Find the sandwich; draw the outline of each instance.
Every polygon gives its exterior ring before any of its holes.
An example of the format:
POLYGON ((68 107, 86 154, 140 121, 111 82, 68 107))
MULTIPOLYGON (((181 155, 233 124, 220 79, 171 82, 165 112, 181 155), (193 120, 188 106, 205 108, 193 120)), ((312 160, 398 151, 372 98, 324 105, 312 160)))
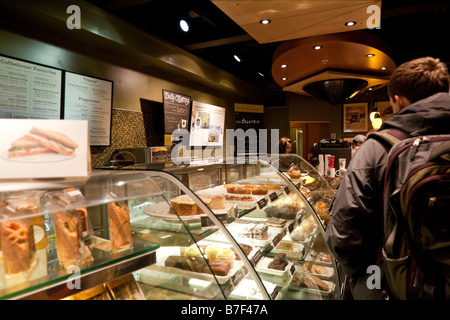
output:
POLYGON ((49 148, 43 146, 37 141, 29 140, 24 136, 13 142, 10 149, 8 151, 8 157, 13 158, 30 155, 34 155, 36 154, 52 152, 49 148))
POLYGON ((33 127, 29 134, 26 134, 25 137, 30 140, 39 142, 43 146, 55 152, 66 155, 72 155, 74 151, 78 146, 77 144, 64 134, 59 132, 33 127))
POLYGON ((64 134, 59 132, 37 128, 38 127, 33 127, 31 131, 12 143, 11 147, 8 151, 8 157, 10 158, 47 153, 57 153, 65 155, 72 155, 74 151, 78 146, 77 144, 64 134))

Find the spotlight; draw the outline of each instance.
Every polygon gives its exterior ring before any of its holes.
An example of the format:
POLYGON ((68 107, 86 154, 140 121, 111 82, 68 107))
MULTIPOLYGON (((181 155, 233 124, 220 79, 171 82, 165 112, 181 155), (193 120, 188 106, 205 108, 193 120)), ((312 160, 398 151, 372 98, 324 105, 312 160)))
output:
POLYGON ((180 19, 179 24, 182 31, 187 32, 189 31, 189 25, 187 20, 183 18, 184 19, 180 19))

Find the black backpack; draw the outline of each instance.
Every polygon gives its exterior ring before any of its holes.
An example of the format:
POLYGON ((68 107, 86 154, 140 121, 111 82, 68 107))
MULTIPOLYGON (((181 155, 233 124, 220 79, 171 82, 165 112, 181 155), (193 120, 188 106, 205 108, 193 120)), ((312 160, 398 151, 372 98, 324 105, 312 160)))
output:
POLYGON ((383 204, 384 210, 384 238, 383 254, 385 263, 387 280, 392 291, 398 299, 450 299, 450 135, 407 136, 403 133, 396 130, 387 129, 378 132, 374 132, 370 136, 387 142, 390 147, 385 175, 383 204))

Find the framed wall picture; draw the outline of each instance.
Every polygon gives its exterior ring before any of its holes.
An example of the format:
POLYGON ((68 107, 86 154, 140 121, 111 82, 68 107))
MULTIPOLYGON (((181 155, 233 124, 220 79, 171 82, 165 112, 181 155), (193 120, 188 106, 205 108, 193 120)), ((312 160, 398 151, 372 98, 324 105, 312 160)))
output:
POLYGON ((368 103, 352 103, 350 104, 343 104, 343 133, 347 133, 366 132, 368 131, 368 103))
POLYGON ((393 109, 389 101, 376 101, 375 104, 379 113, 380 113, 380 116, 383 121, 393 114, 393 109))

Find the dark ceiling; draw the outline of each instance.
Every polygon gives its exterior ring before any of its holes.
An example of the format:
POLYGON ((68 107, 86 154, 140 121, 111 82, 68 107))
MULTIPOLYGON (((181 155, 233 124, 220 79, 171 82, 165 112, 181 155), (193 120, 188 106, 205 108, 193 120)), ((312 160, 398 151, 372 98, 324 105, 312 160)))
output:
MULTIPOLYGON (((279 43, 260 44, 252 38, 239 26, 209 0, 87 0, 91 3, 156 36, 179 47, 244 80, 266 91, 281 89, 273 80, 271 73, 272 55, 279 43), (181 16, 190 16, 191 26, 188 33, 184 33, 179 27, 178 22, 181 16), (233 57, 237 53, 242 59, 239 64, 233 57)), ((397 65, 411 59, 423 56, 432 56, 437 57, 449 64, 450 60, 450 51, 448 43, 450 36, 450 1, 383 0, 381 11, 381 28, 363 31, 376 35, 387 43, 393 51, 393 60, 397 65)))

